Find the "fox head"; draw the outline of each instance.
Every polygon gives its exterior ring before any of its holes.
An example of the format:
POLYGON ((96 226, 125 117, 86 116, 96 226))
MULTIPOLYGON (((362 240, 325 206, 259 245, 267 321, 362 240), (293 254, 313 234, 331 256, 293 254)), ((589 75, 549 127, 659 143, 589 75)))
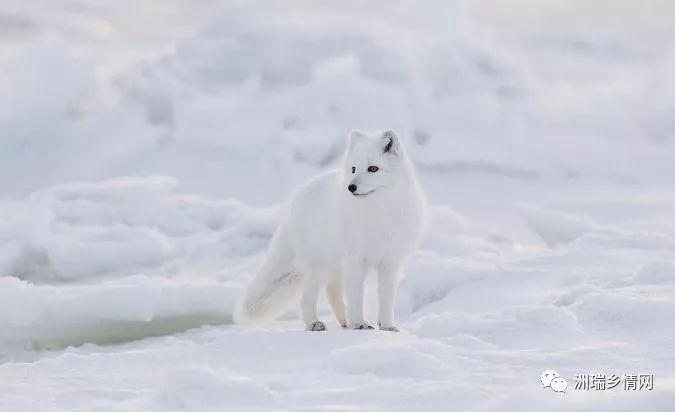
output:
POLYGON ((353 130, 350 134, 344 169, 344 189, 356 197, 365 197, 378 191, 390 189, 401 183, 401 175, 405 173, 407 159, 406 158, 397 136, 393 131, 389 130, 382 132, 368 132, 353 130))

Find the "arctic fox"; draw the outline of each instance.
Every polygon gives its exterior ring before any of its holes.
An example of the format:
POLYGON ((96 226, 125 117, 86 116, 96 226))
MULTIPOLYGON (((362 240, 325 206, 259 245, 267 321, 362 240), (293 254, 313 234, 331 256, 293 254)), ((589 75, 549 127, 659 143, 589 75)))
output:
POLYGON ((317 317, 317 301, 319 293, 325 287, 328 302, 337 321, 343 328, 360 329, 374 329, 363 319, 364 279, 369 271, 376 271, 378 276, 379 302, 379 329, 398 332, 394 320, 394 302, 400 270, 405 259, 417 246, 424 225, 425 197, 415 178, 413 167, 395 133, 391 131, 373 133, 354 130, 350 134, 343 168, 325 173, 312 179, 296 192, 271 242, 266 260, 248 287, 236 311, 235 319, 239 324, 267 320, 279 315, 301 289, 301 314, 307 331, 326 331, 326 325, 317 317))

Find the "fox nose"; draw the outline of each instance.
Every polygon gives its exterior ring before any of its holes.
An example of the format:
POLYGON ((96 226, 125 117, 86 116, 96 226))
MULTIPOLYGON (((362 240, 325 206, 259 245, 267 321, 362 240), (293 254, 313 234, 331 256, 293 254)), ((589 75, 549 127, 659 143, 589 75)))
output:
POLYGON ((357 190, 357 186, 355 184, 351 184, 348 186, 348 190, 353 193, 357 190))

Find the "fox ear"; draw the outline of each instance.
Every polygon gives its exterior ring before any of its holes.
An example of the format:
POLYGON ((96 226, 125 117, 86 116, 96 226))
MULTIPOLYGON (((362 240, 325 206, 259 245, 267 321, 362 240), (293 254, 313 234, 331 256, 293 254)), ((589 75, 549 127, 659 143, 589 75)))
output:
POLYGON ((354 129, 350 131, 349 136, 349 141, 348 145, 350 149, 354 146, 356 142, 360 141, 364 136, 364 133, 359 130, 354 129))
POLYGON ((383 145, 383 153, 389 153, 394 155, 398 154, 399 147, 399 143, 397 135, 391 130, 388 130, 382 133, 383 145))

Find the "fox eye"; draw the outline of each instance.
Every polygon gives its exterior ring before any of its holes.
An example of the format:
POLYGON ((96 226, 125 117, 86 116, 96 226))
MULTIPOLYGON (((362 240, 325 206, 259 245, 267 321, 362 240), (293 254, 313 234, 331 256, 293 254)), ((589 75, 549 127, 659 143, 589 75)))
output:
POLYGON ((380 169, 376 166, 369 166, 367 170, 368 170, 368 172, 374 173, 378 171, 380 169))
POLYGON ((356 170, 356 167, 352 167, 351 170, 352 174, 354 174, 356 170))

